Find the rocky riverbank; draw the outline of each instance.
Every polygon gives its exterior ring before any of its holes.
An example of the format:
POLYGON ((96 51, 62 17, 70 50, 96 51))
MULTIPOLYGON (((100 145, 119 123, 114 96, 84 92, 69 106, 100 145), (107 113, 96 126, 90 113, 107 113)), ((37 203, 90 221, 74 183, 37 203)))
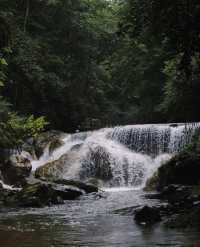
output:
POLYGON ((32 172, 32 168, 31 161, 33 158, 38 159, 42 156, 45 149, 48 148, 49 152, 50 153, 63 144, 61 138, 64 134, 57 131, 52 131, 41 134, 36 140, 28 140, 22 147, 24 151, 15 150, 3 151, 0 157, 0 206, 3 207, 40 207, 61 204, 68 200, 72 200, 76 199, 80 196, 89 193, 98 192, 98 188, 94 185, 77 181, 62 179, 58 179, 57 177, 39 176, 39 172, 32 172))
POLYGON ((59 180, 49 181, 34 179, 31 181, 27 181, 26 185, 25 185, 20 189, 16 189, 10 190, 6 189, 1 186, 0 191, 0 205, 6 207, 38 207, 49 206, 63 203, 67 200, 76 200, 79 196, 90 193, 94 193, 98 192, 98 188, 92 185, 84 183, 78 181, 66 180, 59 180))
MULTIPOLYGON (((0 186, 0 205, 3 207, 40 207, 61 204, 68 200, 73 200, 79 198, 79 196, 89 193, 97 193, 99 188, 95 185, 99 180, 93 179, 92 184, 85 183, 79 181, 67 180, 60 176, 62 172, 63 167, 73 164, 73 160, 79 147, 73 148, 69 150, 58 159, 49 163, 45 164, 39 168, 33 173, 31 173, 32 167, 31 168, 30 156, 40 158, 46 148, 50 153, 63 144, 61 138, 65 134, 53 131, 42 134, 38 139, 33 142, 30 139, 23 147, 24 151, 21 154, 17 153, 13 153, 4 158, 4 162, 0 162, 1 179, 6 183, 15 187, 19 187, 20 189, 9 190, 0 186)), ((151 199, 160 200, 160 205, 156 207, 150 207, 146 205, 131 209, 132 214, 134 214, 135 221, 142 226, 151 225, 160 222, 166 226, 172 228, 200 228, 200 140, 197 138, 193 143, 184 150, 175 156, 169 161, 160 167, 153 176, 147 182, 145 190, 147 191, 146 197, 151 199), (148 193, 148 191, 154 191, 154 193, 148 193)), ((99 161, 106 161, 104 156, 93 156, 97 159, 92 160, 92 164, 97 164, 100 170, 102 167, 99 161)), ((102 163, 105 167, 106 162, 102 163)), ((96 152, 98 154, 105 152, 96 152)))
POLYGON ((200 139, 198 138, 193 141, 194 142, 182 152, 174 157, 168 162, 159 168, 152 178, 147 181, 146 190, 149 191, 153 190, 158 192, 154 194, 147 194, 147 197, 160 200, 162 205, 158 207, 152 208, 147 206, 135 211, 135 220, 140 224, 153 224, 159 222, 163 222, 165 226, 172 228, 196 228, 200 229, 200 139))

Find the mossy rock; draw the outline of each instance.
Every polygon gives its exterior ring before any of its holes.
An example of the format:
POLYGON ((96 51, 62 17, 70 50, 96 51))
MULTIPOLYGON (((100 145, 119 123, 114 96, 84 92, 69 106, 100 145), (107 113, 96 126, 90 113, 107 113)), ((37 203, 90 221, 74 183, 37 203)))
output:
POLYGON ((169 161, 165 164, 161 166, 155 174, 147 182, 146 188, 153 189, 161 190, 165 187, 171 184, 174 184, 190 186, 199 185, 200 183, 200 156, 197 152, 196 154, 185 151, 175 156, 169 161))
POLYGON ((153 191, 157 189, 158 185, 159 177, 158 172, 155 172, 152 177, 147 180, 144 190, 147 191, 153 191))
POLYGON ((49 206, 58 204, 62 204, 65 200, 74 200, 80 196, 84 194, 83 193, 80 189, 74 187, 70 187, 62 184, 53 183, 49 183, 40 181, 33 184, 28 184, 19 192, 13 197, 8 198, 8 201, 7 199, 9 205, 13 204, 14 206, 25 207, 38 207, 49 206))
POLYGON ((27 207, 40 207, 53 204, 58 204, 59 200, 57 195, 53 189, 52 189, 51 185, 47 185, 42 183, 35 183, 37 184, 33 184, 25 186, 22 191, 19 192, 16 198, 18 206, 27 207))

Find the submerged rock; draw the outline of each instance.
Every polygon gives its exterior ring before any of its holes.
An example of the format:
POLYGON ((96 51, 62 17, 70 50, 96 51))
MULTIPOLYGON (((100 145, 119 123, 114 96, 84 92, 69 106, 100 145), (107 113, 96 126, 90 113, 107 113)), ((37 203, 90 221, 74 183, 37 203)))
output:
POLYGON ((136 210, 135 216, 134 218, 137 223, 147 225, 151 225, 156 223, 160 221, 161 221, 161 217, 159 209, 154 207, 144 206, 144 207, 138 210, 136 210))

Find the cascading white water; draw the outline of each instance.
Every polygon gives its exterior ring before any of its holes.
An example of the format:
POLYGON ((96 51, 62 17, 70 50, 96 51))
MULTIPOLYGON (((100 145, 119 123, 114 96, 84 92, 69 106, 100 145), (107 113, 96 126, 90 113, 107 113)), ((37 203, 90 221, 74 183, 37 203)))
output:
POLYGON ((90 135, 90 132, 84 132, 82 133, 74 134, 70 134, 64 137, 63 138, 62 140, 64 144, 59 148, 57 148, 54 152, 50 154, 49 150, 49 146, 46 147, 42 155, 39 160, 32 160, 31 165, 32 163, 32 170, 34 171, 39 167, 47 163, 58 159, 64 154, 71 150, 74 147, 78 145, 81 145, 87 137, 88 136, 90 135))
POLYGON ((111 128, 107 128, 92 132, 88 132, 69 135, 63 139, 64 145, 57 149, 50 155, 47 148, 39 161, 33 161, 32 164, 34 169, 48 162, 59 159, 63 155, 75 149, 77 157, 73 163, 65 171, 61 176, 68 179, 76 179, 87 180, 93 178, 99 179, 104 182, 104 186, 109 186, 114 187, 118 186, 123 187, 143 187, 146 181, 157 169, 162 163, 168 160, 176 153, 180 151, 188 144, 189 144, 196 130, 200 127, 200 123, 194 124, 175 124, 136 125, 111 128))
POLYGON ((10 190, 17 191, 21 189, 7 184, 6 184, 1 180, 0 179, 0 184, 2 187, 3 188, 7 190, 10 190))

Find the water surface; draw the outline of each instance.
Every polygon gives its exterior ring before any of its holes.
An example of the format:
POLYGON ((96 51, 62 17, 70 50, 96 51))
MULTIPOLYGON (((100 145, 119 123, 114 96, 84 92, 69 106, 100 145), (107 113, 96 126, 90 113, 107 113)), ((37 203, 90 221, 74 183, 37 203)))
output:
POLYGON ((30 209, 12 210, 8 212, 0 212, 0 247, 68 247, 127 247, 146 246, 150 247, 157 246, 183 246, 199 239, 199 232, 191 231, 179 231, 167 229, 160 225, 157 225, 151 228, 135 224, 132 214, 123 214, 115 211, 122 208, 131 207, 145 204, 154 205, 159 203, 158 201, 145 199, 142 191, 127 190, 123 189, 119 190, 115 189, 104 193, 100 196, 96 195, 85 196, 75 201, 68 202, 64 205, 53 207, 48 207, 41 209, 30 209))

